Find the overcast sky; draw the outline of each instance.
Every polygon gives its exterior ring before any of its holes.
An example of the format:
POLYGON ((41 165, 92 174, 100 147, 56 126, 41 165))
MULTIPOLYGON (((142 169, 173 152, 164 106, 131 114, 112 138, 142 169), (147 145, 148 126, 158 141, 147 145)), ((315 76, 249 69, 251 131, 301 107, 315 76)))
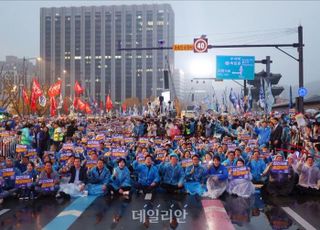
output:
MULTIPOLYGON (((264 44, 285 43, 292 44, 298 41, 297 27, 301 24, 304 30, 304 64, 305 82, 320 80, 320 66, 319 62, 320 46, 320 2, 314 1, 307 2, 303 1, 216 1, 154 1, 153 3, 170 3, 175 13, 175 43, 192 43, 194 38, 206 33, 210 44, 264 44)), ((40 7, 48 7, 95 5, 134 4, 151 3, 150 1, 24 1, 0 1, 0 60, 4 59, 6 55, 33 57, 39 56, 40 7)), ((200 68, 209 68, 211 73, 203 73, 203 77, 214 77, 215 65, 215 55, 253 55, 259 60, 269 55, 273 61, 270 71, 284 75, 280 83, 288 85, 298 85, 298 62, 285 55, 274 48, 258 48, 254 49, 211 49, 208 54, 193 54, 192 52, 176 53, 175 58, 175 67, 181 69, 187 74, 195 75, 196 68, 199 64, 208 63, 209 67, 204 66, 200 68)), ((296 49, 289 48, 285 49, 294 56, 298 55, 296 49)), ((262 70, 264 66, 256 64, 256 72, 262 70)))

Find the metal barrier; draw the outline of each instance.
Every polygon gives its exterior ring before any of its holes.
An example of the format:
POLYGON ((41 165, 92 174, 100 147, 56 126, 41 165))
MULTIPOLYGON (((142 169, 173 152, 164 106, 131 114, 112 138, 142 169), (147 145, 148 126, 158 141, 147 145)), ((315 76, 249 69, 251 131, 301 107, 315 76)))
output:
POLYGON ((0 140, 0 156, 11 157, 15 155, 16 144, 20 142, 19 141, 18 138, 14 137, 1 137, 0 140))

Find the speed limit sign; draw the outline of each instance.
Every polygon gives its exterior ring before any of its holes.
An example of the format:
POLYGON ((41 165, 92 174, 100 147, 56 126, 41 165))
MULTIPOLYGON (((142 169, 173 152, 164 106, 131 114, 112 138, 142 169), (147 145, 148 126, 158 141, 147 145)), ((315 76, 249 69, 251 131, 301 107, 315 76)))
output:
POLYGON ((193 47, 194 53, 204 53, 208 52, 208 39, 206 38, 195 38, 194 41, 194 45, 193 47))

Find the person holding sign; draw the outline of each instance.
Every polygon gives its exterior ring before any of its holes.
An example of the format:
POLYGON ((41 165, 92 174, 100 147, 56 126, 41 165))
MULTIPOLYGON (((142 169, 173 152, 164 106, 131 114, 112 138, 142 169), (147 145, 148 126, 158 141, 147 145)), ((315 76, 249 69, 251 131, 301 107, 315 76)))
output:
POLYGON ((213 159, 213 163, 210 168, 209 168, 207 173, 209 176, 207 180, 207 189, 208 191, 203 194, 203 196, 208 197, 215 199, 222 195, 226 189, 227 184, 228 174, 227 168, 223 165, 221 164, 220 157, 218 156, 214 156, 213 159))
POLYGON ((227 191, 229 194, 233 194, 246 198, 250 197, 255 191, 255 187, 251 181, 252 180, 252 176, 248 167, 245 166, 245 163, 243 159, 238 159, 236 165, 236 167, 231 167, 229 170, 229 182, 227 187, 227 191))
POLYGON ((97 165, 90 170, 88 172, 88 183, 87 187, 89 196, 90 195, 105 195, 107 192, 107 187, 110 180, 110 173, 109 169, 105 167, 104 162, 102 158, 98 158, 97 165))
POLYGON ((60 179, 59 181, 59 175, 52 167, 52 162, 50 161, 46 161, 48 162, 45 162, 44 170, 41 172, 37 181, 36 191, 38 192, 40 196, 43 195, 50 195, 55 196, 59 188, 60 179))
POLYGON ((297 187, 298 192, 304 194, 316 195, 319 196, 320 194, 320 171, 318 167, 314 165, 314 160, 312 156, 308 156, 304 155, 301 159, 298 164, 297 170, 299 177, 299 181, 297 187))
POLYGON ((114 168, 113 173, 111 177, 111 182, 109 185, 109 187, 111 195, 114 195, 112 194, 117 193, 126 197, 127 198, 131 197, 130 196, 131 184, 130 170, 126 167, 126 162, 124 158, 120 158, 118 161, 118 167, 114 168))
POLYGON ((256 149, 250 159, 247 166, 249 167, 253 177, 253 183, 262 183, 264 182, 264 178, 262 178, 262 174, 264 171, 266 167, 265 161, 261 159, 260 156, 259 150, 256 149))
POLYGON ((5 162, 5 166, 1 171, 3 180, 2 184, 3 184, 2 188, 4 197, 12 196, 17 190, 15 184, 15 177, 21 175, 21 173, 19 169, 13 166, 13 161, 11 158, 7 157, 5 162))
POLYGON ((294 187, 294 172, 293 168, 289 166, 287 161, 284 161, 283 157, 281 154, 277 154, 273 162, 271 162, 265 170, 262 175, 265 176, 269 175, 269 178, 266 187, 267 192, 272 195, 284 195, 282 196, 288 195, 291 193, 294 187))
POLYGON ((145 164, 139 164, 137 160, 136 159, 133 163, 133 167, 134 171, 138 173, 138 181, 136 185, 137 190, 143 190, 143 193, 152 193, 154 192, 156 187, 158 186, 160 181, 160 177, 158 172, 158 168, 156 166, 152 165, 152 159, 151 155, 146 155, 145 158, 145 164))
POLYGON ((185 176, 183 168, 178 164, 178 156, 173 153, 169 155, 170 159, 170 162, 164 162, 160 164, 159 171, 160 175, 162 179, 161 183, 161 187, 165 189, 167 191, 172 193, 173 192, 179 192, 183 190, 184 186, 184 182, 185 176))
POLYGON ((207 169, 202 166, 199 163, 199 155, 196 154, 192 156, 192 162, 193 164, 185 169, 186 179, 185 187, 187 192, 192 195, 196 194, 201 195, 203 194, 205 190, 206 175, 207 169))
MULTIPOLYGON (((20 198, 25 199, 29 199, 29 198, 33 199, 34 197, 34 193, 36 180, 38 175, 38 173, 35 169, 35 165, 33 162, 29 162, 27 166, 27 170, 23 172, 23 176, 27 176, 30 178, 30 182, 25 185, 27 186, 20 186, 21 190, 20 191, 20 198)), ((16 186, 17 184, 17 178, 16 180, 16 186)))

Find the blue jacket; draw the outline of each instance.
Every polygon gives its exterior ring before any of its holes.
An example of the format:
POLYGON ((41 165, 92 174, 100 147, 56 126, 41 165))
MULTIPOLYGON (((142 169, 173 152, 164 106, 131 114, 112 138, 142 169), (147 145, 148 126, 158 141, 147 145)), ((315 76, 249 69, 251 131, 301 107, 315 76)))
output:
POLYGON ((100 174, 97 166, 95 166, 89 171, 88 176, 88 182, 92 184, 100 184, 107 185, 109 183, 110 177, 110 171, 105 166, 102 170, 100 174))
POLYGON ((202 166, 196 166, 192 165, 192 166, 187 167, 185 171, 186 177, 186 181, 191 182, 199 182, 203 184, 205 182, 207 170, 202 166), (194 171, 191 175, 191 172, 194 167, 194 171))
POLYGON ((120 189, 120 187, 126 187, 131 186, 131 180, 129 168, 125 167, 122 169, 118 168, 120 167, 115 167, 117 168, 114 168, 113 174, 111 178, 111 185, 116 189, 120 189), (117 176, 114 175, 117 174, 117 176))
POLYGON ((21 171, 18 168, 14 167, 13 166, 14 176, 9 178, 10 177, 3 178, 4 180, 4 190, 7 190, 15 188, 15 178, 16 176, 20 176, 21 175, 21 171))
POLYGON ((133 166, 134 170, 138 173, 138 181, 141 185, 146 186, 150 186, 153 182, 155 183, 159 183, 160 179, 160 178, 157 167, 153 165, 149 168, 144 164, 140 164, 136 161, 133 162, 133 166))
POLYGON ((250 168, 252 176, 253 176, 253 180, 257 181, 261 181, 261 175, 265 169, 266 167, 266 166, 265 162, 261 159, 257 160, 259 161, 253 160, 252 160, 248 163, 248 167, 250 168))
POLYGON ((261 128, 256 127, 254 130, 256 134, 257 132, 258 138, 258 142, 259 146, 264 145, 262 144, 266 144, 268 143, 270 139, 271 131, 270 127, 265 127, 267 128, 259 127, 261 128))
POLYGON ((232 163, 229 159, 224 160, 222 163, 222 165, 227 166, 225 167, 230 166, 236 166, 237 159, 235 158, 232 163))
POLYGON ((224 165, 220 164, 218 168, 216 168, 212 165, 208 170, 208 175, 214 175, 219 177, 217 178, 221 181, 227 180, 228 178, 228 173, 227 169, 224 165))
POLYGON ((38 173, 35 169, 31 170, 29 173, 29 171, 25 171, 24 170, 23 175, 29 175, 32 179, 33 177, 33 180, 35 183, 38 173))
POLYGON ((160 174, 162 177, 162 182, 168 184, 175 185, 182 184, 184 183, 185 175, 183 168, 178 164, 177 163, 174 167, 169 161, 168 163, 164 163, 159 169, 160 174))
POLYGON ((145 131, 145 127, 144 124, 138 124, 140 125, 135 125, 133 131, 135 135, 136 136, 140 136, 138 137, 144 136, 145 131))

